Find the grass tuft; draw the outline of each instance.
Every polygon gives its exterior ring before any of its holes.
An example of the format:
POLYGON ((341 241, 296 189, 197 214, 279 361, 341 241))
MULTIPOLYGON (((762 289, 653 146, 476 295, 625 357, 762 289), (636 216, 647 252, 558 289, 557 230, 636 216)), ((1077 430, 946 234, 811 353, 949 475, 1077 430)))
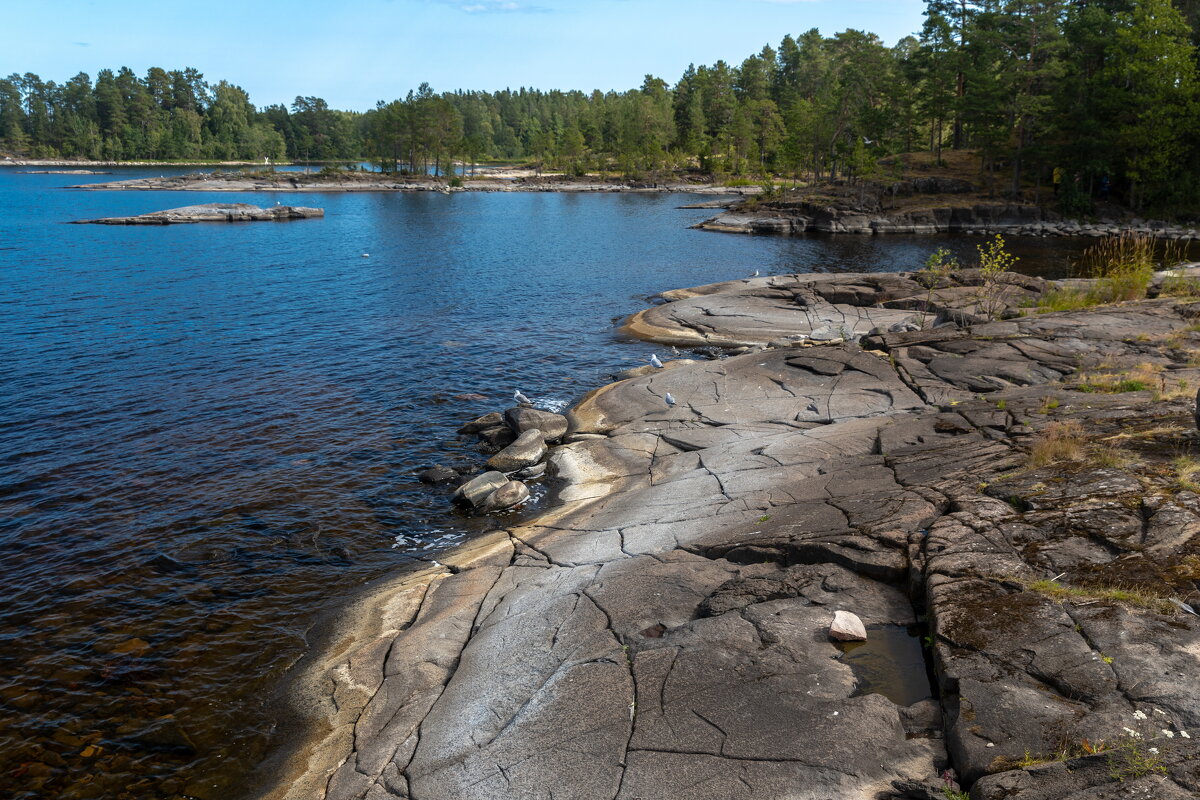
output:
POLYGON ((1083 458, 1085 451, 1085 445, 1082 426, 1077 421, 1067 421, 1050 424, 1033 444, 1029 464, 1034 467, 1041 467, 1065 461, 1077 461, 1083 458))
POLYGON ((1165 390, 1165 381, 1161 375, 1162 367, 1148 363, 1142 363, 1130 370, 1116 373, 1081 374, 1077 390, 1087 393, 1105 393, 1110 394, 1143 391, 1158 387, 1160 391, 1165 390))
POLYGON ((1144 298, 1154 275, 1156 239, 1146 234, 1125 233, 1119 236, 1106 237, 1084 251, 1076 266, 1081 274, 1099 280, 1091 293, 1099 303, 1110 303, 1144 298))
POLYGON ((1166 595, 1159 594, 1143 587, 1112 585, 1069 585, 1050 580, 1040 580, 1026 583, 1025 587, 1029 590, 1061 602, 1103 601, 1115 603, 1125 606, 1150 610, 1161 613, 1174 614, 1175 608, 1168 600, 1166 595))
POLYGON ((1119 469, 1131 466, 1137 462, 1137 458, 1129 451, 1113 445, 1100 445, 1093 448, 1088 454, 1088 462, 1095 467, 1119 469))
POLYGON ((1172 460, 1172 470, 1174 474, 1174 483, 1178 489, 1192 492, 1200 493, 1200 484, 1195 479, 1200 473, 1200 461, 1190 456, 1182 455, 1172 460))
POLYGON ((1194 395, 1194 391, 1191 387, 1189 381, 1185 379, 1181 379, 1173 386, 1166 386, 1164 380, 1162 387, 1154 392, 1153 399, 1157 401, 1181 399, 1190 398, 1194 395))
POLYGON ((1079 310, 1096 306, 1100 303, 1099 297, 1091 292, 1070 288, 1050 289, 1043 294, 1037 304, 1037 313, 1044 313, 1079 310))

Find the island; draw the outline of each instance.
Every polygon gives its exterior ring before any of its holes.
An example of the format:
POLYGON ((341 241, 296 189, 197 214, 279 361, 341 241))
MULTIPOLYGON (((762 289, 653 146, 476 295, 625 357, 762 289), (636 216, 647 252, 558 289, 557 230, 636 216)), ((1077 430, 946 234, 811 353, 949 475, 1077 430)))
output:
POLYGON ((138 225, 161 225, 209 222, 286 221, 290 220, 318 218, 325 216, 322 208, 278 205, 264 208, 244 203, 209 203, 182 207, 133 216, 77 220, 73 224, 138 225))
POLYGON ((451 181, 427 175, 402 174, 356 170, 331 170, 311 173, 272 171, 204 172, 181 175, 147 177, 76 185, 67 188, 90 190, 242 192, 437 192, 449 194, 460 192, 635 192, 652 193, 679 192, 741 196, 762 191, 756 186, 731 187, 710 179, 688 178, 675 174, 656 179, 631 179, 626 177, 595 175, 573 176, 560 173, 543 173, 530 169, 489 169, 451 181))

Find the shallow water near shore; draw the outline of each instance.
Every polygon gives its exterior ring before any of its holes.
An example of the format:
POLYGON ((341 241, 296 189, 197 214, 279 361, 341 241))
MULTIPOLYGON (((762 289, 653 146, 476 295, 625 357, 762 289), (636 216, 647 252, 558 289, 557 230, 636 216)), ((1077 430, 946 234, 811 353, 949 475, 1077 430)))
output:
MULTIPOLYGON (((204 798, 244 794, 241 778, 269 747, 273 716, 265 701, 304 650, 312 621, 364 584, 516 517, 470 518, 450 511, 446 491, 420 486, 414 474, 429 464, 484 460, 453 432, 466 419, 507 406, 516 387, 545 407, 561 408, 658 348, 616 337, 613 324, 659 291, 764 273, 914 270, 939 245, 970 259, 978 237, 748 237, 687 230, 713 212, 677 209, 690 195, 554 194, 303 194, 91 193, 63 189, 80 177, 0 173, 0 565, 0 797, 204 798), (273 203, 324 206, 326 218, 299 222, 130 228, 64 225, 72 219, 135 214, 203 202, 273 203)), ((1067 257, 1090 241, 1012 240, 1027 272, 1061 276, 1067 257)), ((95 181, 163 174, 164 169, 115 169, 95 181)))

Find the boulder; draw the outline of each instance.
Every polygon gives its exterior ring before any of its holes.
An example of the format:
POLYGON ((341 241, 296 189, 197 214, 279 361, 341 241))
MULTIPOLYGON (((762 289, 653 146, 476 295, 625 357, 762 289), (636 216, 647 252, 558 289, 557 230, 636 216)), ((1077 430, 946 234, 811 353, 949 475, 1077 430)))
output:
POLYGON ((529 498, 530 494, 528 487, 520 481, 510 480, 490 494, 481 507, 486 510, 506 510, 522 504, 529 498))
POLYGON ((477 433, 486 429, 495 427, 504 424, 504 417, 498 412, 491 412, 467 423, 458 429, 458 433, 462 435, 477 433))
POLYGON ((491 471, 482 474, 461 485, 454 493, 453 499, 457 502, 475 507, 482 505, 487 498, 495 491, 508 482, 508 478, 501 472, 491 471))
POLYGON ((527 407, 515 407, 507 410, 504 414, 504 418, 510 427, 519 434, 532 429, 537 429, 542 431, 544 441, 548 442, 557 441, 565 435, 568 425, 566 417, 558 414, 527 407))
POLYGON ((861 619, 852 612, 837 610, 829 629, 830 638, 840 641, 866 641, 867 638, 865 628, 861 619))
POLYGON ((542 431, 536 428, 525 431, 511 444, 488 460, 487 465, 489 469, 507 473, 511 473, 536 464, 542 460, 547 451, 542 431))

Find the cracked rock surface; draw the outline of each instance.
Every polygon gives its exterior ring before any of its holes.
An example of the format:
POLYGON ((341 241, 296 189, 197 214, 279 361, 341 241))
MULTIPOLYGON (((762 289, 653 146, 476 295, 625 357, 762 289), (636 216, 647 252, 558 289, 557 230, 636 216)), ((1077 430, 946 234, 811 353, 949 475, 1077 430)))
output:
MULTIPOLYGON (((635 319, 636 332, 667 342, 757 344, 811 333, 815 326, 850 323, 864 342, 770 348, 633 376, 595 391, 570 412, 570 440, 549 456, 560 504, 533 524, 494 532, 440 557, 443 564, 397 577, 355 602, 334 639, 298 682, 311 734, 286 754, 265 797, 334 800, 489 798, 940 798, 947 768, 977 798, 1190 797, 1200 790, 1200 683, 1200 622, 1167 599, 1196 603, 1200 566, 1200 498, 1176 461, 1194 445, 1191 402, 1172 388, 1199 379, 1200 334, 1190 331, 1189 307, 1171 299, 906 332, 886 332, 891 323, 917 316, 930 290, 905 275, 764 278, 685 290, 635 319), (869 633, 918 625, 929 635, 933 699, 901 706, 863 679, 827 631, 839 609, 858 614, 869 633), (1126 393, 1096 392, 1104 375, 1154 375, 1126 393), (1077 449, 1046 461, 1044 443, 1072 438, 1077 449)), ((944 308, 975 314, 969 274, 938 286, 944 308)), ((1039 283, 1013 277, 1011 298, 1036 296, 1039 283)))

